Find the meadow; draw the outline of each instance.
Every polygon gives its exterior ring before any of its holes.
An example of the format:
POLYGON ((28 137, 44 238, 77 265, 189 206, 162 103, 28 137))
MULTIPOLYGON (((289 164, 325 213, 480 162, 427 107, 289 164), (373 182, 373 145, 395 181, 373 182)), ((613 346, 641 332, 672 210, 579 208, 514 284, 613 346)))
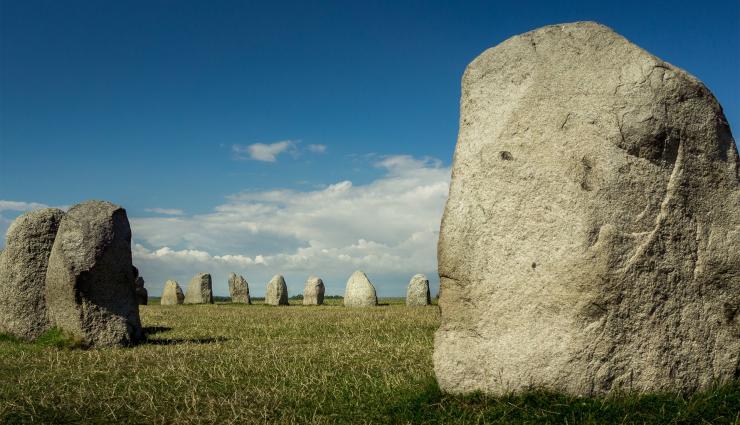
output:
POLYGON ((478 423, 579 424, 584 423, 739 424, 740 386, 735 382, 687 397, 674 394, 636 395, 624 394, 601 398, 580 398, 536 390, 524 394, 493 398, 480 395, 452 396, 441 393, 435 382, 432 365, 433 333, 440 323, 437 306, 406 308, 401 299, 384 299, 380 307, 352 309, 340 307, 341 300, 328 300, 329 305, 317 307, 294 305, 283 307, 221 303, 214 305, 160 306, 155 298, 151 306, 141 306, 141 317, 149 338, 146 343, 130 348, 85 349, 53 332, 34 343, 24 343, 8 337, 0 337, 0 423, 180 423, 243 423, 286 424, 297 423, 330 424, 478 423))

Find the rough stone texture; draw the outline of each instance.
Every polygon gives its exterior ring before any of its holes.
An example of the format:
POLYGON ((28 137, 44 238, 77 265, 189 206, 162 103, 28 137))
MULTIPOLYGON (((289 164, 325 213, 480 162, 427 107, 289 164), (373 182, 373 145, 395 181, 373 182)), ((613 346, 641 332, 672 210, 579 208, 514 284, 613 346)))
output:
POLYGON ((134 286, 138 304, 141 305, 148 305, 148 292, 144 286, 145 282, 143 278, 139 275, 139 271, 137 267, 133 266, 134 280, 134 286))
POLYGON ((407 306, 426 306, 431 304, 431 299, 429 286, 429 282, 426 276, 422 274, 417 274, 412 277, 407 288, 406 303, 407 306))
POLYGON ((207 273, 197 273, 191 280, 185 294, 184 304, 213 304, 212 283, 211 275, 207 273))
POLYGON ((72 207, 62 218, 50 255, 46 277, 45 296, 48 316, 52 325, 83 340, 92 346, 128 345, 141 340, 143 336, 134 286, 131 252, 131 232, 125 209, 106 201, 88 201, 72 207))
POLYGON ((319 277, 312 276, 307 279, 304 289, 303 305, 322 305, 324 300, 325 288, 323 281, 319 277))
POLYGON ((6 235, 6 246, 0 255, 0 332, 9 334, 31 341, 48 329, 49 323, 46 314, 46 305, 44 295, 46 273, 49 258, 56 234, 64 212, 58 209, 46 208, 26 213, 18 217, 9 228, 6 235))
POLYGON ((272 305, 288 305, 288 292, 286 283, 282 275, 276 275, 268 282, 265 298, 265 304, 272 305))
POLYGON ((228 281, 230 295, 232 303, 240 303, 251 304, 251 299, 250 297, 248 283, 244 277, 240 275, 236 275, 235 273, 230 273, 228 281))
POLYGON ((178 282, 173 280, 167 280, 164 287, 160 302, 162 306, 163 305, 174 305, 183 304, 185 297, 181 288, 178 282))
POLYGON ((358 270, 353 273, 347 281, 344 299, 344 305, 348 307, 362 307, 375 306, 379 303, 377 301, 376 290, 364 272, 358 270))
POLYGON ((740 163, 736 147, 720 105, 706 87, 693 76, 649 54, 604 26, 584 22, 546 27, 510 39, 483 53, 466 68, 462 84, 460 131, 453 164, 450 192, 442 222, 438 249, 442 324, 435 337, 434 368, 442 389, 456 393, 478 390, 498 394, 535 385, 581 394, 602 393, 619 388, 640 391, 698 389, 733 377, 737 370, 740 341, 737 319, 740 291, 740 163))

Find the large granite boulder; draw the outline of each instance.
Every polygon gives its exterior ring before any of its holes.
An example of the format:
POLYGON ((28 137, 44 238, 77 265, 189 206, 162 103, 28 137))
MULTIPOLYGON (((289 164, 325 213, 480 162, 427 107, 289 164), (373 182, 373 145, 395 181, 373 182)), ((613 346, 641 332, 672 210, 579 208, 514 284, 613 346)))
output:
POLYGON ((228 280, 229 287, 229 291, 232 303, 238 303, 251 304, 251 299, 250 297, 248 283, 244 277, 240 275, 236 275, 235 273, 230 273, 228 280))
POLYGON ((275 275, 270 281, 267 286, 265 298, 265 304, 272 305, 289 305, 288 298, 288 292, 286 283, 282 275, 275 275))
POLYGON ((6 234, 6 245, 0 256, 0 332, 9 334, 28 340, 33 340, 50 327, 46 314, 46 306, 44 292, 48 261, 57 232, 65 212, 52 208, 45 208, 25 213, 18 217, 11 225, 6 234))
POLYGON ((185 296, 178 282, 173 280, 167 280, 164 286, 163 292, 160 301, 160 305, 178 305, 184 303, 185 296))
POLYGON ((185 295, 184 304, 213 304, 212 283, 211 275, 207 273, 197 273, 191 280, 187 288, 185 295))
POLYGON ((322 305, 324 300, 325 288, 323 281, 319 277, 312 276, 307 279, 304 288, 303 305, 322 305))
POLYGON ((46 276, 45 298, 48 316, 52 325, 94 346, 128 345, 140 341, 143 337, 133 280, 133 270, 131 252, 131 232, 125 209, 106 201, 88 201, 71 207, 62 219, 50 254, 46 276))
POLYGON ((481 391, 498 395, 536 385, 575 394, 602 393, 618 389, 640 391, 676 390, 689 391, 732 379, 737 374, 740 351, 737 313, 740 303, 740 165, 737 149, 720 104, 697 78, 639 48, 607 27, 589 22, 549 26, 511 38, 479 55, 467 68, 463 77, 459 136, 454 158, 450 191, 441 226, 438 250, 442 323, 435 337, 434 366, 441 389, 455 393, 481 391))
POLYGON ((426 276, 422 274, 417 274, 412 277, 407 287, 406 304, 408 306, 426 306, 431 304, 431 299, 429 286, 429 282, 426 276))
POLYGON ((351 275, 347 282, 343 301, 345 306, 350 307, 362 307, 375 306, 378 304, 376 290, 364 272, 358 270, 351 275))

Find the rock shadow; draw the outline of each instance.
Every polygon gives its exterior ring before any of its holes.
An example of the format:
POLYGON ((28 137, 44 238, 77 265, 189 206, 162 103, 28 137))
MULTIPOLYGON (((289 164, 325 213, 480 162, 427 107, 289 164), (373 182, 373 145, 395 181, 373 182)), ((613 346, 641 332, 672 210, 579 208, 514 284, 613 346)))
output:
POLYGON ((165 346, 183 344, 211 344, 223 342, 227 341, 228 339, 224 337, 209 337, 205 338, 181 338, 159 339, 148 339, 142 343, 148 345, 158 345, 165 346))

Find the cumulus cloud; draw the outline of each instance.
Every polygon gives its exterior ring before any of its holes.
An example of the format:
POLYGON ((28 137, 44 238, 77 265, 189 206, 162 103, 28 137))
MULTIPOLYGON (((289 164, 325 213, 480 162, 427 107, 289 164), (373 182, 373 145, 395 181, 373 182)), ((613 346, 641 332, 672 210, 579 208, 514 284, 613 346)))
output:
POLYGON ((34 209, 43 208, 47 208, 48 206, 42 203, 18 201, 0 200, 0 211, 11 211, 22 212, 29 211, 34 209))
POLYGON ((155 208, 154 208, 148 208, 144 211, 160 214, 167 215, 173 215, 177 216, 185 214, 184 213, 184 211, 180 209, 155 208))
POLYGON ((402 296, 409 278, 415 273, 425 273, 436 283, 436 244, 440 219, 448 191, 450 169, 434 159, 405 156, 386 156, 374 162, 384 173, 381 177, 367 184, 357 185, 348 180, 340 181, 318 190, 306 191, 291 190, 245 191, 229 196, 209 213, 190 216, 131 218, 134 237, 134 258, 153 293, 158 293, 167 278, 176 278, 184 285, 195 272, 206 271, 213 275, 215 293, 227 294, 226 277, 231 270, 245 275, 255 295, 261 295, 271 275, 278 273, 286 275, 290 293, 301 293, 306 276, 314 273, 324 279, 329 294, 341 294, 347 277, 357 268, 366 271, 382 296, 402 296))
POLYGON ((280 154, 295 149, 296 142, 291 140, 285 140, 269 144, 257 143, 245 146, 236 144, 232 146, 232 152, 236 159, 248 159, 266 162, 275 162, 280 154))

